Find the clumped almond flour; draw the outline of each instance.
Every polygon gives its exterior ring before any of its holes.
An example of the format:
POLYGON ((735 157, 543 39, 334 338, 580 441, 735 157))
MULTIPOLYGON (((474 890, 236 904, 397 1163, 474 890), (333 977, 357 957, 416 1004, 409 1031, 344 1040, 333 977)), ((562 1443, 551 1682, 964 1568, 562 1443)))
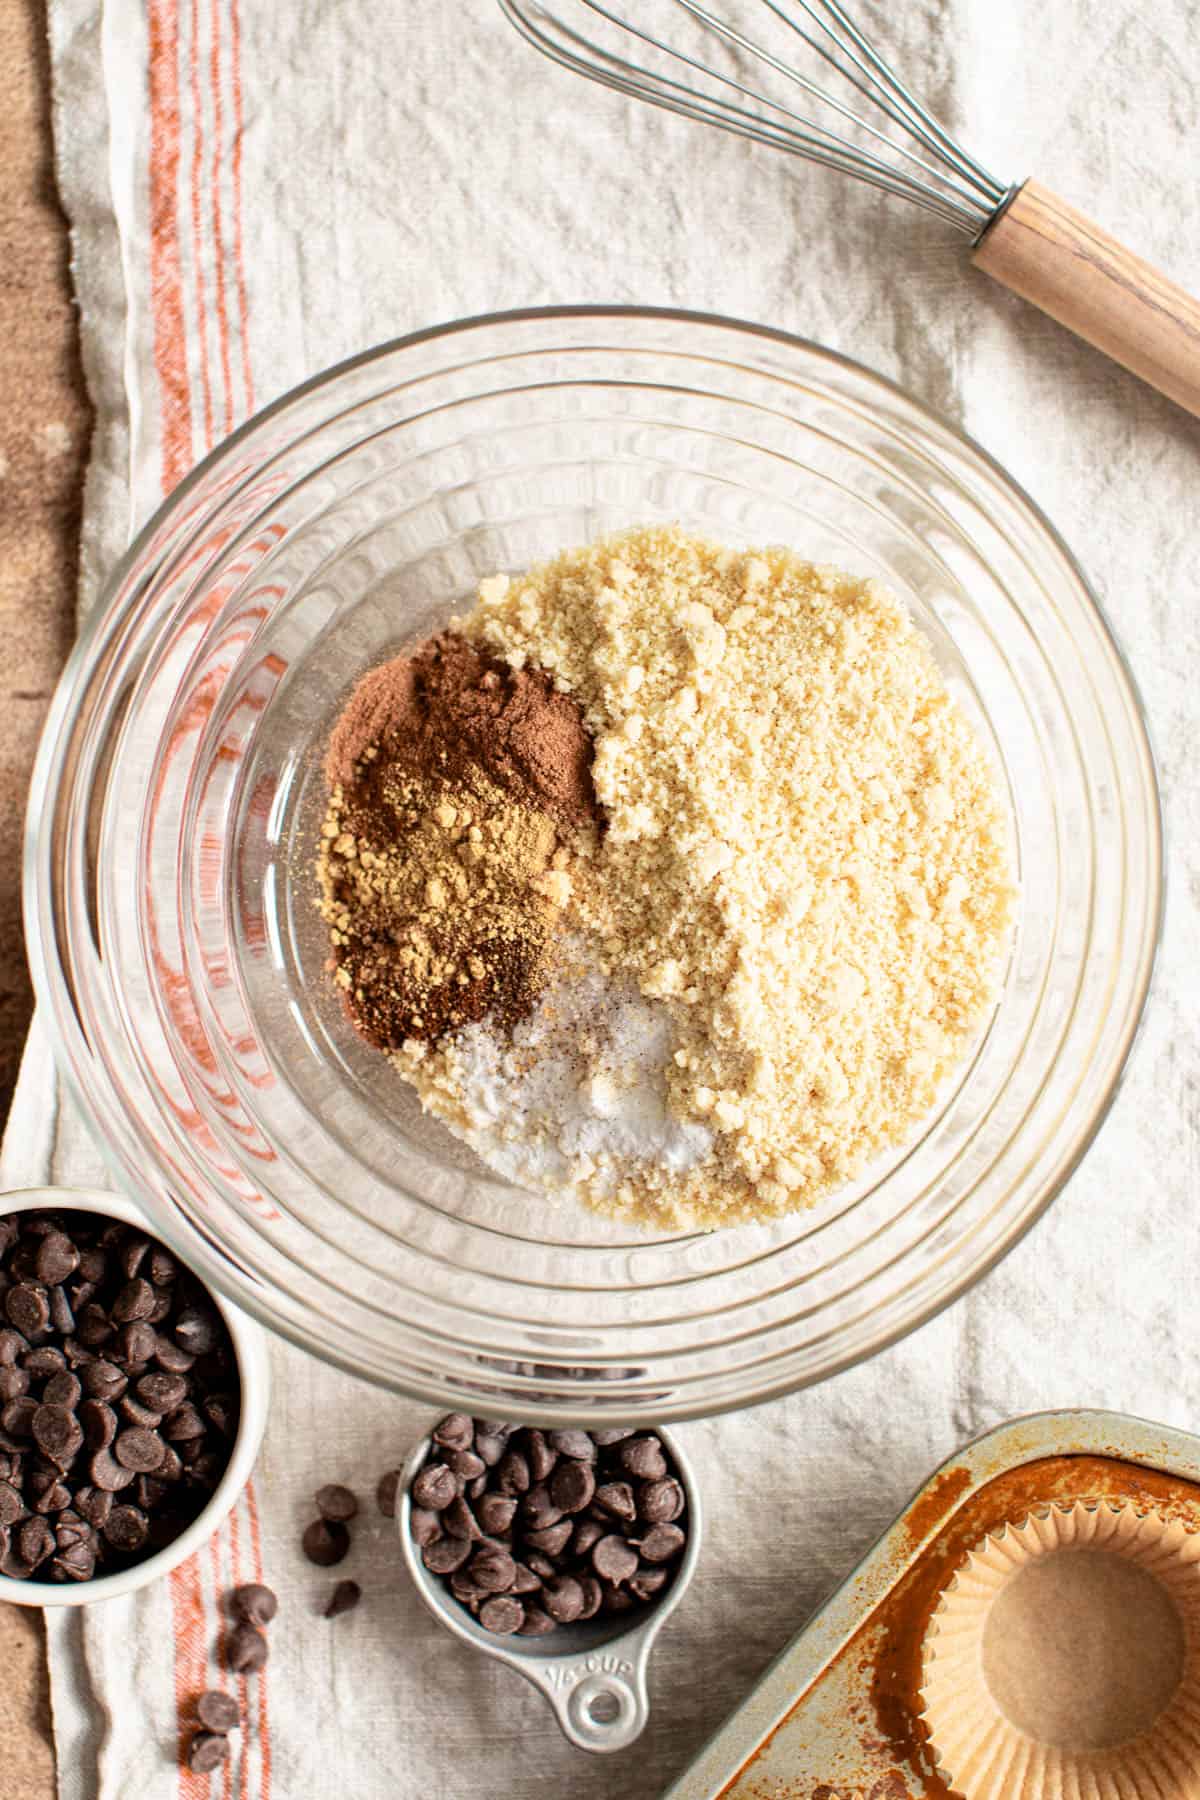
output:
POLYGON ((1015 904, 1007 831, 990 764, 905 609, 882 585, 806 563, 788 551, 739 552, 658 527, 609 538, 512 579, 501 575, 482 583, 476 608, 453 628, 481 653, 517 671, 536 667, 577 702, 595 744, 591 775, 606 827, 572 863, 569 896, 559 911, 560 969, 531 1018, 503 1044, 480 1023, 431 1043, 408 1040, 394 1057, 429 1106, 507 1173, 531 1166, 510 1154, 515 1140, 533 1155, 542 1185, 570 1187, 602 1210, 656 1227, 716 1227, 804 1208, 904 1140, 930 1108, 994 1001, 1015 904), (618 1117, 615 1134, 568 1126, 564 1083, 585 1093, 585 1116, 618 1117), (622 1118, 650 1120, 661 1155, 623 1149, 622 1118), (542 1104, 511 1110, 525 1083, 542 1104), (606 1026, 604 992, 625 997, 606 1026))

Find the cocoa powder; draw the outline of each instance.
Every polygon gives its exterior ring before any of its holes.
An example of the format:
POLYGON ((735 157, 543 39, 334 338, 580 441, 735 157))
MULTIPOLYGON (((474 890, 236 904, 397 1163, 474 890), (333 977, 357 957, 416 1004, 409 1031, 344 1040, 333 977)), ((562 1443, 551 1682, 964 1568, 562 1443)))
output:
POLYGON ((507 1027, 531 1012, 541 989, 557 913, 570 894, 568 864, 598 812, 590 775, 591 744, 576 706, 539 671, 497 664, 446 632, 407 657, 395 658, 360 680, 333 731, 326 763, 331 798, 318 863, 323 915, 330 926, 331 970, 353 1022, 369 1041, 388 1051, 414 1041, 429 1042, 486 1016, 507 1027))
POLYGON ((445 631, 410 655, 394 658, 360 680, 332 734, 325 770, 330 787, 348 787, 365 748, 375 745, 384 755, 401 748, 408 763, 452 781, 478 768, 500 789, 571 827, 599 817, 591 775, 592 743, 575 700, 556 690, 548 674, 529 666, 517 670, 480 652, 455 632, 445 631))

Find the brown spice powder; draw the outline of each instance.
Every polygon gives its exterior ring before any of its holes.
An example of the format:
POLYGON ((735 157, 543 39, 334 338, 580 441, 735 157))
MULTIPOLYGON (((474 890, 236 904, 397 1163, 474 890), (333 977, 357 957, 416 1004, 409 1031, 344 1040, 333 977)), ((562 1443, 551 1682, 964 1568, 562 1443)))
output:
POLYGON ((370 1042, 388 1051, 414 1041, 429 1042, 489 1015, 504 1029, 531 1012, 544 981, 557 915, 570 893, 569 856, 597 812, 590 777, 590 743, 576 707, 536 671, 499 669, 451 634, 442 634, 410 657, 395 658, 360 681, 334 730, 326 765, 331 791, 318 866, 324 916, 330 927, 331 969, 355 1025, 370 1042))

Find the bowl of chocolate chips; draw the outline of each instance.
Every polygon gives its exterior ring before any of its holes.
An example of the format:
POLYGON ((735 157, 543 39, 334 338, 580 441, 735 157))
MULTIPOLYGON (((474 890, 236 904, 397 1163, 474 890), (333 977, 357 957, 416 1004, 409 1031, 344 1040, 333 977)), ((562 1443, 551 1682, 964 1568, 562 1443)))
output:
POLYGON ((269 1379, 265 1346, 259 1330, 209 1290, 148 1230, 134 1205, 110 1193, 42 1188, 0 1196, 0 1599, 32 1606, 83 1604, 132 1592, 166 1573, 204 1543, 232 1506, 250 1474, 265 1427, 269 1379))

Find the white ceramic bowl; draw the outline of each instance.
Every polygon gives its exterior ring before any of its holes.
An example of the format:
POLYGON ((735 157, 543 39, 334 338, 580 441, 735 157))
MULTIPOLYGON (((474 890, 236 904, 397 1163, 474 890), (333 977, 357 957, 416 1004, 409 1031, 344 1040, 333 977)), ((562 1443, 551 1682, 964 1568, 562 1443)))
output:
MULTIPOLYGON (((207 1541, 230 1511, 252 1472, 265 1429, 269 1394, 269 1370, 264 1332, 210 1288, 210 1296, 228 1328, 236 1358, 241 1390, 240 1421, 228 1465, 208 1504, 171 1544, 128 1569, 82 1582, 57 1584, 0 1577, 0 1600, 22 1605, 40 1607, 78 1606, 127 1595, 163 1577, 207 1541)), ((139 1228, 157 1238, 155 1228, 135 1205, 123 1197, 97 1190, 42 1188, 0 1194, 0 1217, 30 1210, 52 1208, 98 1214, 139 1228)))

